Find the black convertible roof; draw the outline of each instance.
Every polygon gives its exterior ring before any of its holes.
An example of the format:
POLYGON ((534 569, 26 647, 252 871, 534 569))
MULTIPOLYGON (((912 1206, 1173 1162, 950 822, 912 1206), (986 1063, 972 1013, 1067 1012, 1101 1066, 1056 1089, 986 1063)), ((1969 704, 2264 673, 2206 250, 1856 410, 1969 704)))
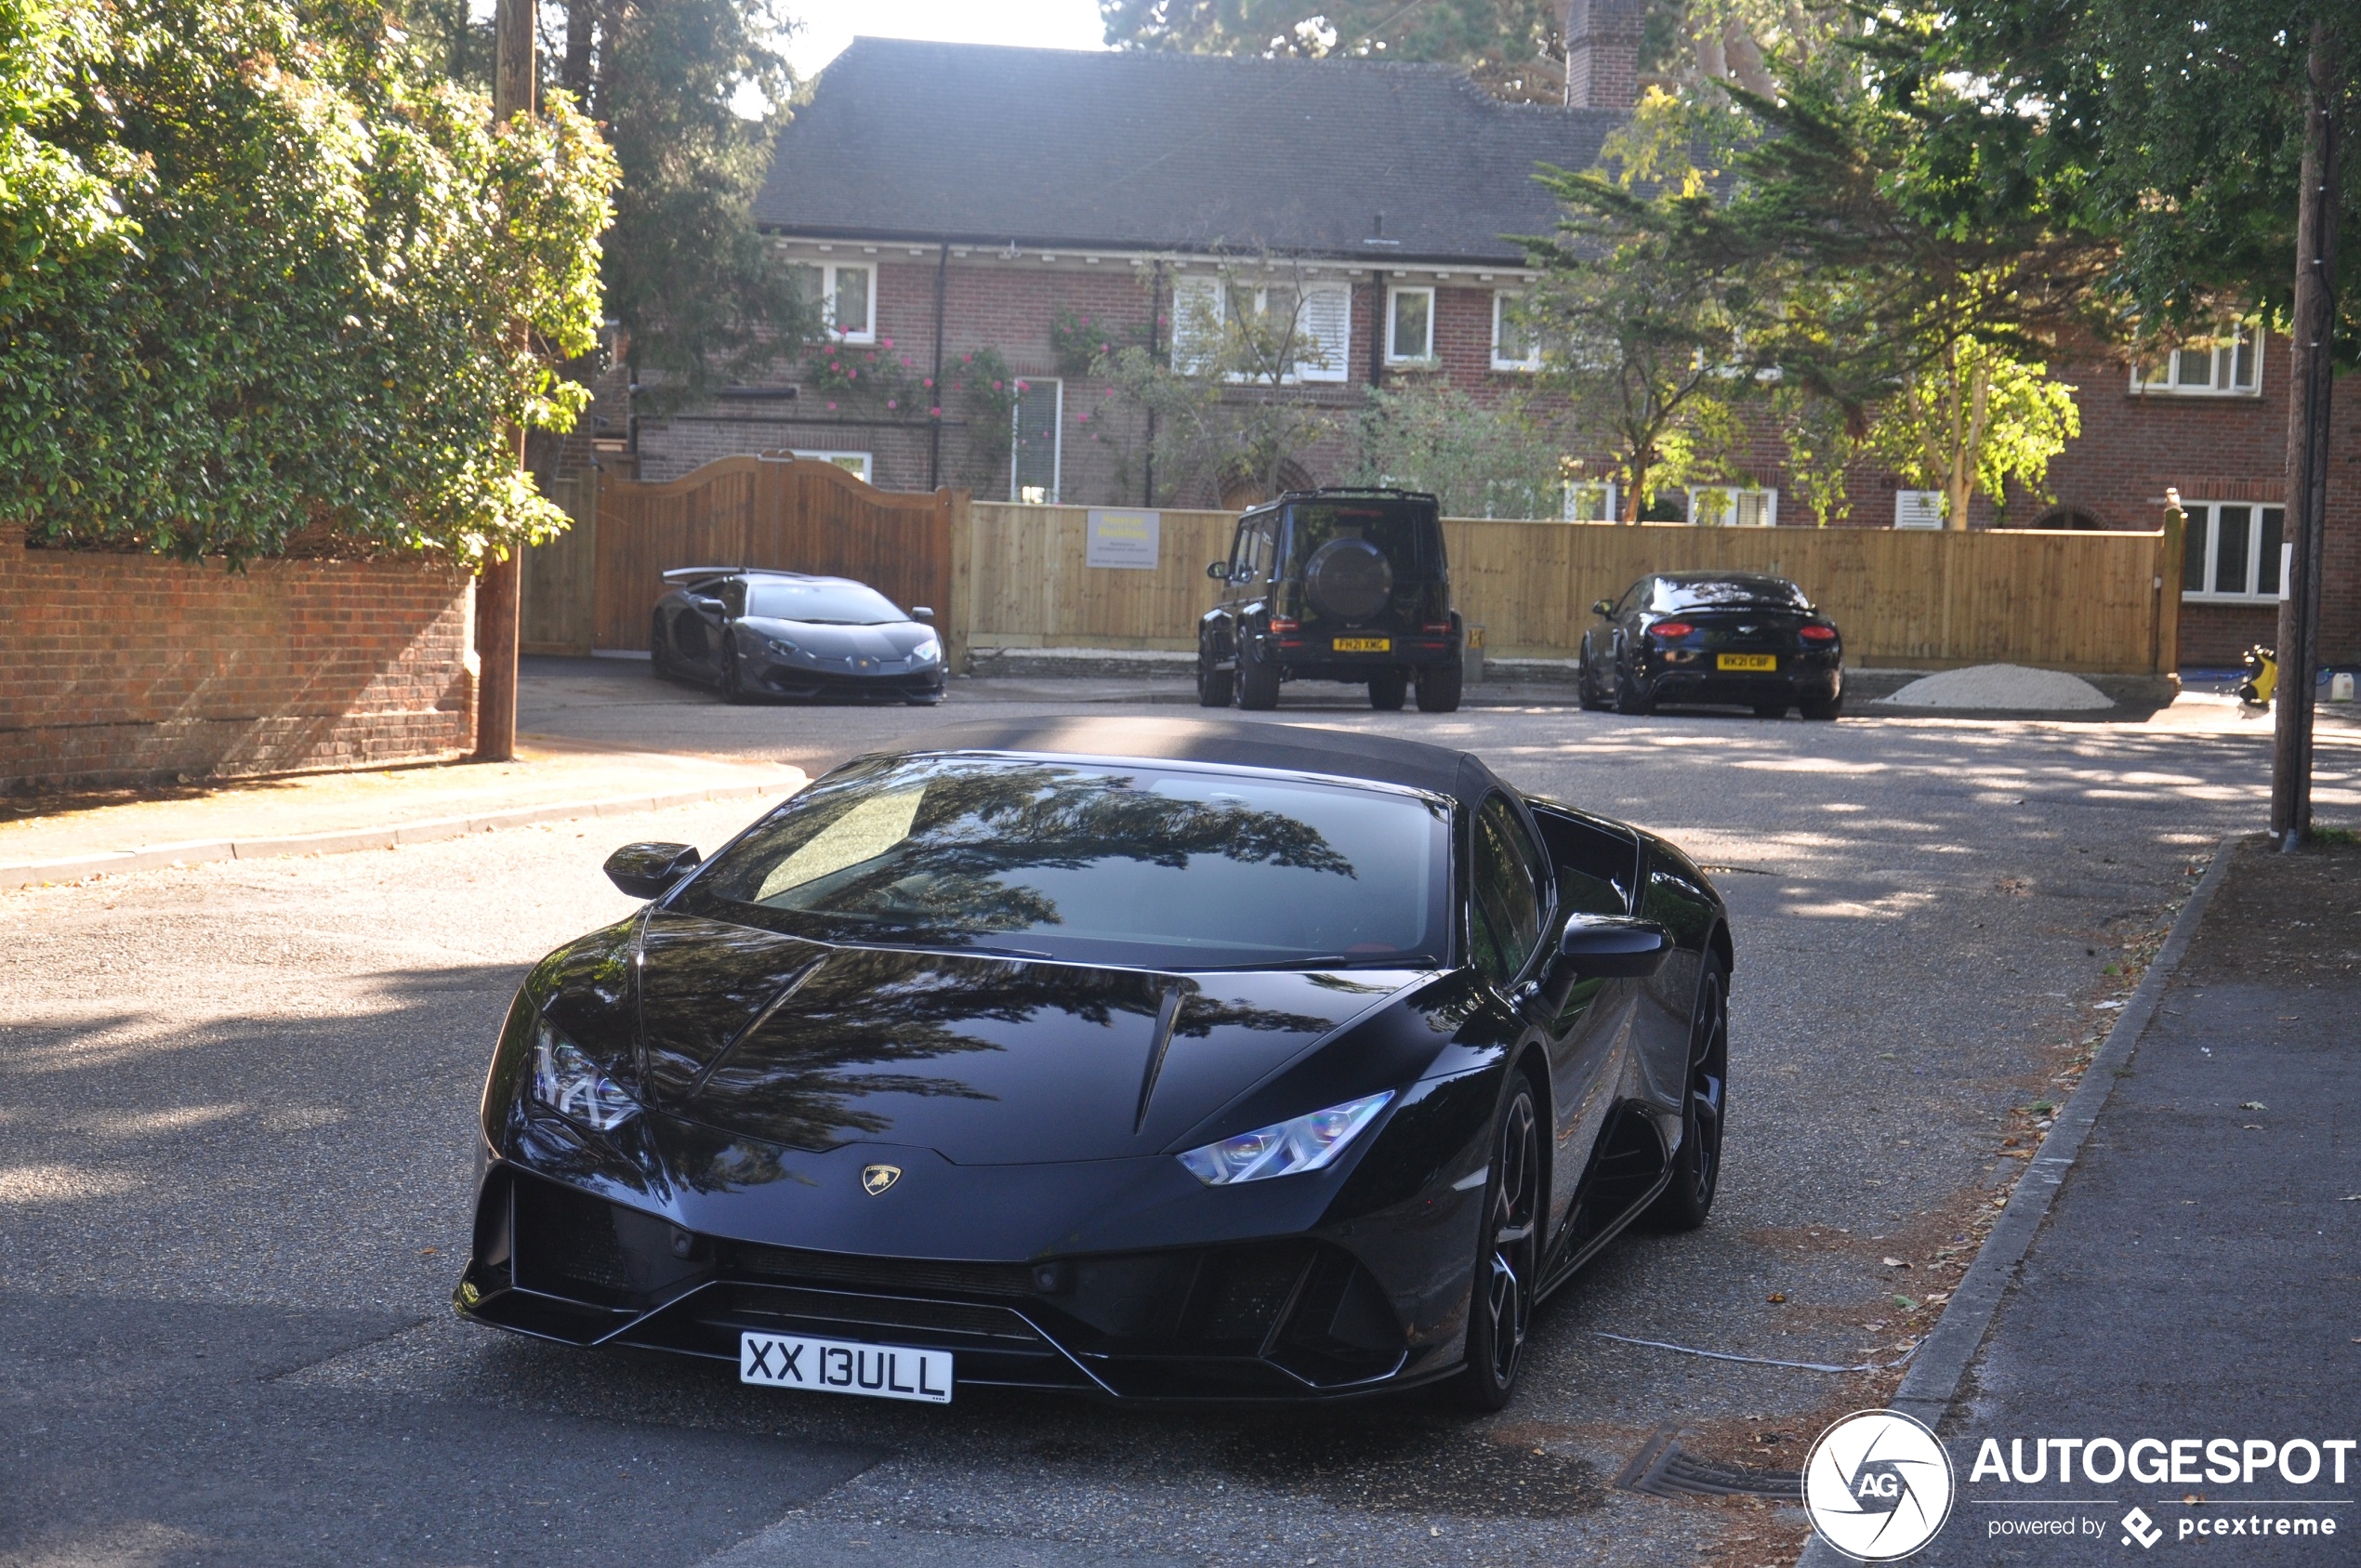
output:
POLYGON ((1473 754, 1386 736, 1281 723, 1172 718, 1108 716, 983 722, 934 731, 879 755, 917 755, 983 751, 1180 761, 1305 772, 1401 785, 1474 799, 1496 782, 1489 769, 1473 754))

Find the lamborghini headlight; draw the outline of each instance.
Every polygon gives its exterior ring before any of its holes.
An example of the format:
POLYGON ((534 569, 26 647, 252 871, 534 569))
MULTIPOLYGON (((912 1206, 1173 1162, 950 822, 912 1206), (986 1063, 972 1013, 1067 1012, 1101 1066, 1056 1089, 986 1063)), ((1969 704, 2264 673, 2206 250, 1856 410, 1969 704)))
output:
POLYGON ((544 1019, 536 1021, 534 1035, 534 1064, 531 1093, 537 1102, 561 1115, 599 1131, 611 1131, 640 1112, 635 1100, 576 1046, 544 1019))
POLYGON ((768 652, 778 657, 794 657, 799 651, 797 645, 784 639, 773 637, 765 637, 764 645, 768 652))
POLYGON ((941 657, 942 650, 941 643, 937 639, 930 637, 917 645, 908 655, 913 664, 924 664, 935 662, 941 657))
POLYGON ((1352 1140, 1394 1097, 1391 1090, 1242 1134, 1179 1154, 1179 1161, 1207 1185, 1231 1184, 1322 1169, 1333 1162, 1352 1140))

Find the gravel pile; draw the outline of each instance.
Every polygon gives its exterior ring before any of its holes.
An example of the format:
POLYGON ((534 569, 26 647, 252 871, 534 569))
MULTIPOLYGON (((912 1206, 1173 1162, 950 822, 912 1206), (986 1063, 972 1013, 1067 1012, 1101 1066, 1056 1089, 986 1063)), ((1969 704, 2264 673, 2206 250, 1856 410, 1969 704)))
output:
POLYGON ((2114 706, 2112 700, 2087 681, 2066 673, 1996 663, 1942 672, 1915 680, 1876 702, 1901 706, 1991 710, 2050 711, 2101 709, 2114 706))

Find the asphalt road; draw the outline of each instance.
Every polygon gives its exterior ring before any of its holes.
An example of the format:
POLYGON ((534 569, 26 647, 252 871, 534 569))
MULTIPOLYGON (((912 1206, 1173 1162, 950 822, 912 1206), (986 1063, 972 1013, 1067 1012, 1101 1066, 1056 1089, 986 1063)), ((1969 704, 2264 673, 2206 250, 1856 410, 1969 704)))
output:
MULTIPOLYGON (((1610 1482, 1659 1422, 1685 1424, 1695 1450, 1758 1468, 1792 1468, 1824 1419, 1880 1399, 1884 1380, 1713 1361, 1598 1338, 1599 1330, 1739 1354, 1831 1363, 1889 1359, 1926 1324, 1945 1248, 2017 1167, 2001 1148, 2127 982, 2105 972, 2161 924, 2222 833, 2252 826, 2263 805, 2266 739, 2110 726, 1593 716, 1561 708, 1385 716, 1293 695, 1273 720, 1377 728, 1471 746, 1521 784, 1670 833, 1715 867, 1735 914, 1732 1129, 1721 1206, 1700 1233, 1629 1239, 1539 1313, 1524 1390, 1502 1416, 1471 1420, 1418 1402, 1300 1415, 1150 1415, 1012 1396, 927 1409, 742 1390, 723 1368, 539 1347, 456 1323, 445 1306, 466 1237, 468 1137, 490 1035, 524 967, 551 945, 630 908, 596 869, 612 838, 676 837, 711 847, 745 819, 730 805, 301 861, 230 863, 0 894, 0 1563, 538 1563, 920 1565, 1790 1561, 1800 1533, 1791 1509, 1634 1496, 1610 1482)), ((643 665, 535 667, 522 718, 534 732, 827 765, 881 741, 964 718, 1133 706, 996 701, 971 688, 940 709, 732 708, 647 681, 643 665)), ((2329 818, 2361 816, 2361 746, 2324 734, 2321 800, 2329 818)))

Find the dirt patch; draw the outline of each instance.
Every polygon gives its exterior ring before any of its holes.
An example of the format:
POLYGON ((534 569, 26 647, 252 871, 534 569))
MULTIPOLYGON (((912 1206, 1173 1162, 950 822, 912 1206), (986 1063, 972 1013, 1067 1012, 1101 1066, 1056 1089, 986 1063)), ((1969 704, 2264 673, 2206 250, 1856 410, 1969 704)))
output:
POLYGON ((2318 841, 2292 854, 2280 853, 2260 836, 2241 842, 2178 978, 2183 984, 2291 980, 2315 984, 2349 983, 2361 979, 2361 843, 2318 841))

